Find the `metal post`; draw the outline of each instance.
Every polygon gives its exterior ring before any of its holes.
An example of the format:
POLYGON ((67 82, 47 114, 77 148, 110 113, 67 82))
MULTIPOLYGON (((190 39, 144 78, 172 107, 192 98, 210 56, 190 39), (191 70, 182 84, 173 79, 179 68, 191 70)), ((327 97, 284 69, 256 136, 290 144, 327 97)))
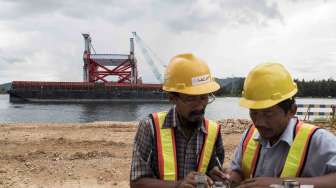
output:
POLYGON ((311 107, 311 106, 310 104, 307 110, 308 118, 307 120, 309 120, 310 115, 309 115, 311 107))
POLYGON ((90 54, 91 53, 90 49, 91 43, 91 38, 89 34, 87 34, 83 33, 82 36, 84 37, 85 43, 85 51, 90 54))
POLYGON ((87 34, 83 33, 82 35, 84 38, 85 45, 83 58, 84 62, 83 69, 83 81, 86 82, 90 81, 89 76, 89 57, 91 53, 90 47, 91 45, 91 38, 89 34, 87 34))
POLYGON ((333 105, 331 106, 332 110, 332 119, 335 120, 336 110, 336 105, 333 105))
POLYGON ((132 38, 130 38, 130 54, 133 55, 134 55, 134 39, 132 38))
POLYGON ((132 66, 131 67, 131 82, 132 84, 136 84, 137 82, 137 71, 136 62, 134 54, 134 39, 132 38, 130 38, 130 62, 132 66))

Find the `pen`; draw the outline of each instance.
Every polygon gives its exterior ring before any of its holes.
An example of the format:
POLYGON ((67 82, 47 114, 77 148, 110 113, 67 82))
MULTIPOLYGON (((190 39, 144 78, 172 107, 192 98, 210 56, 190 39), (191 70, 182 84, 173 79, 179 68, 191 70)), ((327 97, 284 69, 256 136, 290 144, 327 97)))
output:
MULTIPOLYGON (((224 180, 224 181, 228 188, 232 187, 231 186, 231 182, 228 178, 230 177, 226 177, 224 180)), ((219 167, 222 172, 224 172, 224 169, 218 157, 216 157, 216 160, 219 167)))
POLYGON ((218 157, 216 157, 216 160, 218 165, 220 169, 220 170, 224 171, 224 170, 220 161, 218 157))

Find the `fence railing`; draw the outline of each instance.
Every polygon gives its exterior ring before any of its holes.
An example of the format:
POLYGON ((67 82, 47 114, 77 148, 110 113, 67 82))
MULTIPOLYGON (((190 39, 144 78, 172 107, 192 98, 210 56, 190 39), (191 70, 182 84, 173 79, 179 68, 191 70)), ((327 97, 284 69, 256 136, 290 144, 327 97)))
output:
POLYGON ((317 116, 329 118, 332 120, 335 120, 336 116, 336 105, 330 104, 298 104, 298 110, 296 114, 296 115, 300 116, 304 116, 303 120, 310 120, 309 118, 312 116, 317 116), (325 109, 323 111, 319 110, 321 109, 325 109), (302 110, 306 109, 305 110, 305 111, 302 110), (312 110, 313 109, 315 110, 312 110))

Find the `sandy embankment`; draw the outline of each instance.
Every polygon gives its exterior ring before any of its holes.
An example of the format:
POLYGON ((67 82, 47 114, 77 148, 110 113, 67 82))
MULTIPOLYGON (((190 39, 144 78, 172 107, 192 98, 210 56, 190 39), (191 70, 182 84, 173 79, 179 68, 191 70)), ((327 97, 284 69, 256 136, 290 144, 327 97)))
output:
MULTIPOLYGON (((0 124, 0 187, 34 187, 38 188, 47 187, 69 187, 74 188, 78 187, 83 188, 90 187, 129 187, 128 183, 132 144, 136 129, 136 122, 100 122, 98 123, 74 124, 0 124)), ((249 123, 247 120, 223 120, 222 135, 224 141, 226 152, 226 164, 232 156, 234 148, 239 141, 240 135, 243 130, 249 123)))

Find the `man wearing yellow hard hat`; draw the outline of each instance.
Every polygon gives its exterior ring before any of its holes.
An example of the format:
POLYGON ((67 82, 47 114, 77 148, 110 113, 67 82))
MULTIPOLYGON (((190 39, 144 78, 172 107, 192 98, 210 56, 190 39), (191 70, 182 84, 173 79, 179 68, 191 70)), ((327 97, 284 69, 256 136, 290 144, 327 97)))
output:
MULTIPOLYGON (((131 187, 162 188, 167 187, 192 188, 197 186, 196 174, 207 174, 210 176, 214 173, 219 173, 216 167, 219 163, 223 163, 224 157, 224 150, 220 133, 220 126, 215 122, 204 117, 206 106, 214 100, 213 92, 217 91, 220 87, 214 80, 208 67, 203 61, 191 54, 181 54, 172 58, 165 71, 165 79, 163 85, 163 90, 167 92, 169 99, 174 105, 168 112, 156 112, 151 114, 139 123, 138 131, 135 137, 131 167, 130 182, 131 187)), ((212 181, 208 176, 206 181, 209 187, 212 181)))
POLYGON ((321 188, 336 187, 336 137, 328 131, 306 123, 299 121, 295 116, 297 108, 294 97, 298 90, 296 84, 289 73, 281 64, 273 63, 261 64, 252 69, 245 80, 240 105, 249 109, 250 116, 253 122, 249 129, 245 131, 235 152, 231 165, 230 179, 235 182, 239 182, 241 188, 253 188, 268 187, 272 184, 281 184, 284 179, 292 179, 296 180, 301 184, 306 184, 313 185, 317 188, 321 188))

